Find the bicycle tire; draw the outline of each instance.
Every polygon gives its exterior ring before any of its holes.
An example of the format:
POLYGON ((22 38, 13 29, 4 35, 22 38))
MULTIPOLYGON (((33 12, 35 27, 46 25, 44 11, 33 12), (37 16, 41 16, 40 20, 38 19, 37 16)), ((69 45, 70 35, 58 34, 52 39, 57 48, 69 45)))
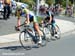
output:
POLYGON ((51 33, 47 27, 45 27, 44 30, 46 41, 49 42, 51 41, 51 33))
POLYGON ((56 39, 60 39, 61 37, 61 32, 59 27, 56 23, 56 27, 58 28, 57 33, 59 37, 56 39))
POLYGON ((23 31, 21 31, 19 36, 19 40, 21 44, 21 45, 24 49, 29 50, 32 48, 29 44, 28 46, 26 42, 28 42, 28 38, 26 36, 27 32, 23 31), (25 35, 22 35, 23 34, 25 35), (27 39, 26 40, 26 38, 27 38, 27 39))

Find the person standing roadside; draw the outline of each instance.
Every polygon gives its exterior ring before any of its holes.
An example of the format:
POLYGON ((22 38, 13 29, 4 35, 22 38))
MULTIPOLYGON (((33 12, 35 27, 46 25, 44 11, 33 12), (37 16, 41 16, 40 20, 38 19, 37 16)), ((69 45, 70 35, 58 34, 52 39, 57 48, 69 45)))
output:
POLYGON ((10 15, 10 10, 11 4, 11 0, 3 0, 4 8, 4 13, 3 17, 6 21, 9 17, 10 15))

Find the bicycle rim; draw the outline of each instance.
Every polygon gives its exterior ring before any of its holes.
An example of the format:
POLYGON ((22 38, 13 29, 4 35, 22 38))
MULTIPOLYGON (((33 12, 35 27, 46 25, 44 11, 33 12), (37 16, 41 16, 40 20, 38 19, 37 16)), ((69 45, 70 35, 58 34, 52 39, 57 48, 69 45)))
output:
POLYGON ((57 39, 60 39, 61 37, 61 33, 60 29, 58 25, 56 25, 57 29, 57 33, 58 37, 57 39))
POLYGON ((31 46, 29 42, 28 35, 25 31, 22 31, 19 36, 19 39, 21 44, 24 49, 29 50, 31 49, 31 46))
POLYGON ((50 42, 51 38, 51 33, 49 29, 48 28, 44 28, 44 34, 47 41, 48 42, 50 42))

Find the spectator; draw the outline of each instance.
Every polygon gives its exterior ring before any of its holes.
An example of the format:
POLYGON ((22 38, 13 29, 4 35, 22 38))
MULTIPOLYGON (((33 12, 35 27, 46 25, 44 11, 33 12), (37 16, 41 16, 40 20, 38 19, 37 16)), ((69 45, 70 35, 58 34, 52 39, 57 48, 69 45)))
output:
POLYGON ((9 18, 10 14, 10 13, 11 1, 9 0, 3 0, 4 4, 4 16, 3 14, 4 19, 5 19, 9 18))
POLYGON ((2 0, 0 2, 0 12, 3 12, 3 4, 2 0))

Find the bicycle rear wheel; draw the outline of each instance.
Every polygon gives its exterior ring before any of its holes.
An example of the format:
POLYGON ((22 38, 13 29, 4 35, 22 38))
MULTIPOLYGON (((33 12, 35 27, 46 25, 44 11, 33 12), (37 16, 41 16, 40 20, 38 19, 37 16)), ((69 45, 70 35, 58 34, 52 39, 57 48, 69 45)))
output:
POLYGON ((29 37, 30 37, 28 33, 24 31, 22 31, 19 36, 19 40, 21 44, 24 49, 29 50, 31 49, 31 45, 29 37))
POLYGON ((51 34, 50 30, 46 27, 44 27, 44 32, 45 38, 47 42, 50 42, 51 38, 51 34))
MULTIPOLYGON (((44 35, 40 36, 38 34, 37 38, 41 37, 42 39, 42 43, 41 44, 42 48, 44 45, 45 47, 47 43, 46 38, 45 31, 44 33, 43 29, 40 28, 40 32, 41 30, 43 34, 44 35)), ((38 45, 39 45, 39 44, 38 43, 38 45)))

